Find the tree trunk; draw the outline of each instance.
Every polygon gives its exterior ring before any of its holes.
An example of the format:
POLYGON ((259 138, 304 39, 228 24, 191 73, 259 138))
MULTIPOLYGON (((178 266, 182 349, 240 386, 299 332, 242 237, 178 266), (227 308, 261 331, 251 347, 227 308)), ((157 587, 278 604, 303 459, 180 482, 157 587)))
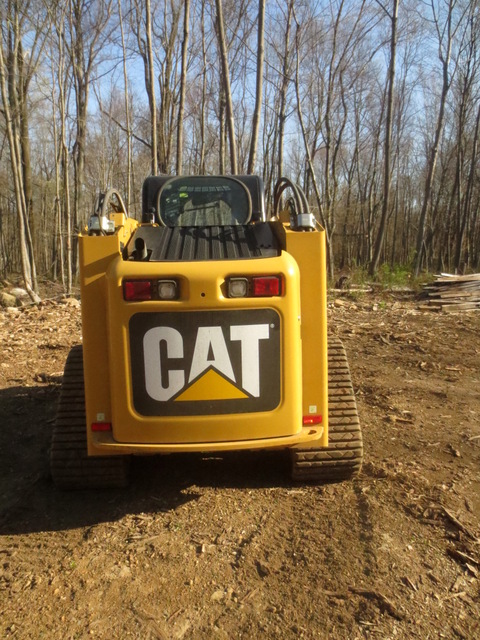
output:
POLYGON ((284 138, 286 119, 287 95, 289 80, 289 71, 290 65, 289 58, 290 34, 294 5, 294 0, 290 0, 288 5, 287 22, 285 32, 285 42, 283 59, 281 83, 278 136, 278 177, 282 177, 284 170, 284 138))
MULTIPOLYGON (((451 83, 449 71, 452 43, 452 16, 455 0, 448 0, 448 10, 447 23, 445 26, 445 31, 447 39, 445 55, 443 54, 441 41, 439 41, 439 56, 442 66, 442 88, 433 144, 429 153, 426 179, 425 181, 422 205, 419 221, 415 252, 415 263, 414 270, 415 276, 418 276, 422 265, 424 240, 427 214, 430 203, 433 183, 439 152, 439 147, 444 125, 446 102, 451 83)), ((439 28, 438 22, 434 21, 438 30, 439 28)))
POLYGON ((127 69, 127 62, 126 47, 122 11, 121 0, 118 0, 118 9, 122 48, 124 87, 124 95, 125 113, 126 125, 127 147, 127 188, 126 207, 128 212, 130 212, 131 201, 132 171, 132 137, 129 92, 129 87, 127 69))
POLYGON ((155 90, 155 79, 153 61, 152 38, 151 13, 151 4, 150 0, 145 0, 146 29, 146 57, 147 63, 145 75, 146 75, 146 86, 150 109, 150 128, 151 150, 151 170, 153 175, 158 174, 158 159, 157 136, 157 112, 155 90))
POLYGON ((475 124, 475 128, 472 143, 472 148, 470 162, 470 167, 466 189, 463 205, 461 218, 459 226, 457 230, 457 235, 454 262, 454 266, 457 270, 460 266, 462 252, 462 248, 468 216, 471 206, 472 195, 475 178, 475 171, 477 159, 478 145, 478 140, 480 128, 480 108, 478 106, 475 124))
POLYGON ((395 66, 396 60, 397 29, 398 9, 399 0, 393 0, 392 12, 389 16, 391 21, 390 57, 388 73, 388 90, 385 133, 384 156, 383 189, 382 209, 379 226, 369 271, 370 275, 374 275, 378 268, 384 240, 388 212, 389 208, 391 177, 391 148, 392 126, 394 103, 395 66))
POLYGON ((205 153, 206 139, 206 114, 207 92, 207 55, 205 33, 205 3, 202 1, 201 12, 201 23, 202 45, 202 63, 203 67, 202 72, 202 97, 200 111, 200 146, 199 169, 200 174, 205 174, 206 172, 205 153))
MULTIPOLYGON (((0 41, 0 91, 2 99, 6 125, 6 130, 10 154, 10 161, 13 180, 18 224, 19 239, 18 243, 20 252, 22 274, 25 287, 29 295, 34 302, 39 302, 40 298, 35 291, 33 285, 31 264, 28 249, 25 223, 27 219, 27 209, 24 188, 19 135, 14 124, 12 112, 10 106, 14 96, 8 95, 6 77, 16 78, 17 70, 15 55, 9 56, 14 68, 7 69, 3 53, 3 43, 0 41)), ((13 37, 18 38, 18 32, 13 37)))
POLYGON ((264 30, 265 8, 265 0, 259 0, 258 25, 257 50, 256 94, 255 99, 255 106, 252 125, 252 131, 249 156, 247 174, 253 174, 255 169, 257 147, 262 105, 263 78, 264 56, 264 30))
POLYGON ((184 5, 184 35, 182 43, 182 59, 181 68, 180 91, 180 96, 177 127, 177 152, 176 171, 177 175, 181 175, 183 166, 183 124, 186 86, 187 66, 187 59, 189 32, 189 22, 190 0, 185 0, 184 5))
POLYGON ((227 128, 230 147, 230 170, 233 175, 237 174, 237 153, 235 133, 233 106, 230 79, 224 24, 222 0, 215 0, 216 10, 216 17, 217 35, 221 60, 222 76, 222 83, 224 91, 227 122, 227 128))

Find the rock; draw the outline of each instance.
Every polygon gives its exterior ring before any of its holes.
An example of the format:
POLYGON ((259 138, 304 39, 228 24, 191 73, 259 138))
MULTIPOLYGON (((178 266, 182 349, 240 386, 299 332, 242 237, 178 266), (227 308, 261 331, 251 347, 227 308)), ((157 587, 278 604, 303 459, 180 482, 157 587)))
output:
POLYGON ((75 298, 66 298, 64 301, 64 303, 68 306, 78 308, 82 305, 81 304, 79 300, 75 298))
POLYGON ((225 592, 222 590, 218 590, 214 592, 211 597, 211 601, 218 601, 216 602, 223 600, 225 597, 225 592))
POLYGON ((29 298, 29 294, 28 293, 25 289, 18 287, 14 287, 9 291, 10 295, 12 295, 19 299, 22 299, 29 298))
POLYGON ((21 312, 19 308, 17 307, 7 307, 5 310, 7 314, 11 316, 15 316, 20 315, 21 312))
POLYGON ((3 291, 1 292, 0 293, 0 306, 7 308, 16 307, 17 305, 17 301, 16 297, 10 294, 3 291))

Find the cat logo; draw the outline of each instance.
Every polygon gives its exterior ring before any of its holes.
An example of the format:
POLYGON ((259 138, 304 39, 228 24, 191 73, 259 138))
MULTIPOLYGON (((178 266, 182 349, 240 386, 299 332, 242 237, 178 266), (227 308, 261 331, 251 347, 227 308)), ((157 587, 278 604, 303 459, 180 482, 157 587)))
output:
POLYGON ((130 320, 130 350, 134 407, 142 415, 185 415, 261 411, 273 410, 280 402, 280 318, 272 308, 234 311, 135 314, 130 320))

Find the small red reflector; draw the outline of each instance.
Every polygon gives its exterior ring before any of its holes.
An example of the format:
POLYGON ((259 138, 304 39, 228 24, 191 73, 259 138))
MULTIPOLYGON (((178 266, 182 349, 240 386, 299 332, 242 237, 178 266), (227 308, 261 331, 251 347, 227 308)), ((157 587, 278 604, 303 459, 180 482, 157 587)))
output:
POLYGON ((281 279, 277 276, 266 276, 262 277, 252 277, 253 289, 253 295, 258 297, 265 296, 279 296, 281 293, 281 279))
POLYGON ((112 425, 111 423, 101 422, 96 422, 92 423, 91 428, 92 432, 102 432, 111 431, 112 429, 112 425))
POLYGON ((322 416, 320 415, 305 415, 307 416, 303 416, 303 425, 305 426, 309 426, 316 425, 322 423, 322 416))
POLYGON ((145 280, 128 280, 123 282, 124 299, 127 301, 137 301, 152 300, 152 285, 151 281, 145 280))

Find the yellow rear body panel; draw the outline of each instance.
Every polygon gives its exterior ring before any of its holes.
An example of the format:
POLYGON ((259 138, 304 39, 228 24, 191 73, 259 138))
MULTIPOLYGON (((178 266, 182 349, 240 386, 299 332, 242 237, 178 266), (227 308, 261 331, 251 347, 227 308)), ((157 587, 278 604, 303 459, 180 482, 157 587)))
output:
MULTIPOLYGON (((300 289, 301 293, 302 373, 302 407, 303 415, 321 413, 323 430, 321 446, 328 446, 328 370, 327 347, 327 316, 326 254, 325 231, 309 232, 286 231, 287 251, 295 260, 299 268, 301 283, 300 289)), ((316 441, 315 446, 320 445, 316 441)))
MULTIPOLYGON (((121 252, 139 224, 131 219, 121 219, 116 234, 108 236, 79 236, 88 450, 90 455, 161 453, 181 451, 213 451, 305 445, 309 442, 328 445, 325 232, 282 231, 284 248, 280 255, 261 259, 161 262, 124 260, 121 252), (237 349, 242 366, 255 352, 261 360, 266 339, 275 336, 278 353, 269 351, 269 361, 260 364, 280 385, 266 409, 254 410, 258 384, 229 369, 228 361, 220 373, 211 367, 194 376, 195 367, 181 341, 191 318, 193 330, 217 336, 215 323, 223 316, 228 320, 217 351, 237 349), (165 376, 169 384, 179 380, 178 392, 169 399, 170 415, 157 415, 139 392, 138 375, 148 378, 147 360, 156 359, 148 351, 148 337, 136 337, 137 325, 147 335, 172 335, 179 343, 179 353, 168 352, 169 370, 165 376), (231 277, 279 275, 284 278, 284 290, 281 296, 258 298, 230 298, 225 296, 225 279, 231 277), (174 279, 180 283, 179 299, 125 302, 123 292, 124 279, 174 279), (245 318, 266 318, 253 324, 259 330, 255 348, 246 346, 245 318), (322 416, 321 425, 303 427, 303 416, 322 416), (112 432, 92 432, 91 423, 112 423, 112 432), (248 410, 228 411, 229 406, 239 407, 248 406, 248 410), (201 409, 195 413, 196 402, 201 409)), ((199 354, 201 342, 198 332, 193 359, 199 354)), ((150 395, 166 393, 165 384, 150 395)), ((147 398, 153 407, 156 402, 147 398)))

